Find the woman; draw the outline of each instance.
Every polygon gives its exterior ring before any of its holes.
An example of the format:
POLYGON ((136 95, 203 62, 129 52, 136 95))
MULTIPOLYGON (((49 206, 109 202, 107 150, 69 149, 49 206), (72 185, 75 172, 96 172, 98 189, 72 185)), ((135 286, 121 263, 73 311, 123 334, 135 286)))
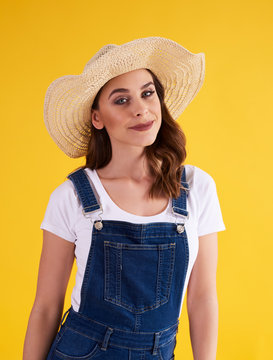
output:
POLYGON ((82 74, 61 77, 51 84, 45 97, 45 123, 50 134, 59 147, 70 157, 86 156, 86 164, 68 175, 68 179, 55 189, 51 195, 41 227, 43 231, 43 246, 40 263, 36 297, 30 316, 24 347, 24 360, 91 359, 173 359, 179 318, 186 289, 191 338, 194 358, 200 360, 213 360, 216 356, 218 309, 216 289, 217 232, 225 230, 214 180, 208 173, 193 165, 182 165, 186 159, 185 135, 175 120, 193 99, 201 87, 204 77, 204 53, 193 54, 172 40, 156 37, 133 40, 123 45, 106 45, 96 53, 86 65, 82 74), (61 319, 66 289, 75 256, 77 263, 76 283, 71 298, 71 306, 61 319))

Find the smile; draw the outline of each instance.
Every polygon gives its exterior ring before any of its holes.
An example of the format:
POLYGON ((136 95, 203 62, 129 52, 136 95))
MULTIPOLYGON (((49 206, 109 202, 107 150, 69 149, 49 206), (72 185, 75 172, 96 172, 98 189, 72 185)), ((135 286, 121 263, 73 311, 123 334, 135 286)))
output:
POLYGON ((146 126, 146 124, 144 125, 139 125, 134 127, 128 128, 130 129, 140 131, 144 131, 150 129, 152 126, 154 121, 150 121, 152 122, 148 122, 146 126))

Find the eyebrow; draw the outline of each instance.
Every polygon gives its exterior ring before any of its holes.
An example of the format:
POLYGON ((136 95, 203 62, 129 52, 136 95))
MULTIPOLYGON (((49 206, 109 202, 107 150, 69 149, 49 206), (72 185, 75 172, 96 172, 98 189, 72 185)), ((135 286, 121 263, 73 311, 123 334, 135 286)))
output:
MULTIPOLYGON (((108 99, 115 93, 119 92, 123 92, 128 93, 129 91, 128 89, 122 88, 116 88, 118 89, 114 89, 110 94, 108 98, 108 99)), ((152 84, 153 85, 155 84, 151 81, 147 83, 142 86, 141 89, 143 89, 147 87, 152 84)))

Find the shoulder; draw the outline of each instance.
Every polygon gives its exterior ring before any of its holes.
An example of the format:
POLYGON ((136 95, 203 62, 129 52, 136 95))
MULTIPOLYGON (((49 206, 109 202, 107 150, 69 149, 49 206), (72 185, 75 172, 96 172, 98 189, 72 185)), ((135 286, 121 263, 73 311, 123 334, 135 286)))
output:
POLYGON ((76 238, 77 238, 76 234, 75 225, 78 221, 79 211, 79 206, 76 195, 74 191, 72 182, 67 179, 53 190, 50 196, 43 220, 40 227, 41 228, 49 231, 71 242, 75 242, 76 238))
POLYGON ((195 190, 199 192, 207 191, 209 189, 213 189, 216 185, 214 180, 212 176, 206 171, 194 165, 186 164, 185 165, 186 175, 186 179, 189 184, 190 189, 195 190))
POLYGON ((192 165, 186 165, 186 178, 190 185, 190 190, 189 194, 191 203, 192 205, 196 206, 197 230, 198 236, 202 236, 211 233, 226 230, 223 220, 221 209, 217 192, 216 184, 211 174, 204 170, 196 166, 192 165), (188 171, 188 177, 187 174, 187 169, 188 171))
POLYGON ((50 196, 51 201, 55 203, 64 204, 72 206, 73 208, 79 206, 78 198, 76 194, 76 191, 73 184, 71 180, 67 179, 53 190, 50 196))

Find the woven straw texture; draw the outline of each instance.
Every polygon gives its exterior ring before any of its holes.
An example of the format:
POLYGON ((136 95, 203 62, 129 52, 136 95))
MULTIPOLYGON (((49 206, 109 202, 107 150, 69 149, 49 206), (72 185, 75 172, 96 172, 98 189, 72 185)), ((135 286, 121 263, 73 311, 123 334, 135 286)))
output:
POLYGON ((101 87, 109 80, 126 72, 142 68, 147 68, 153 71, 158 77, 165 89, 165 102, 172 117, 176 120, 196 95, 203 84, 205 69, 205 53, 194 54, 172 40, 159 37, 148 37, 134 40, 121 45, 109 44, 101 48, 86 64, 82 73, 78 75, 68 75, 60 77, 51 83, 46 92, 44 106, 44 119, 47 130, 60 149, 72 159, 87 155, 87 148, 90 136, 91 108, 94 98, 101 87))

